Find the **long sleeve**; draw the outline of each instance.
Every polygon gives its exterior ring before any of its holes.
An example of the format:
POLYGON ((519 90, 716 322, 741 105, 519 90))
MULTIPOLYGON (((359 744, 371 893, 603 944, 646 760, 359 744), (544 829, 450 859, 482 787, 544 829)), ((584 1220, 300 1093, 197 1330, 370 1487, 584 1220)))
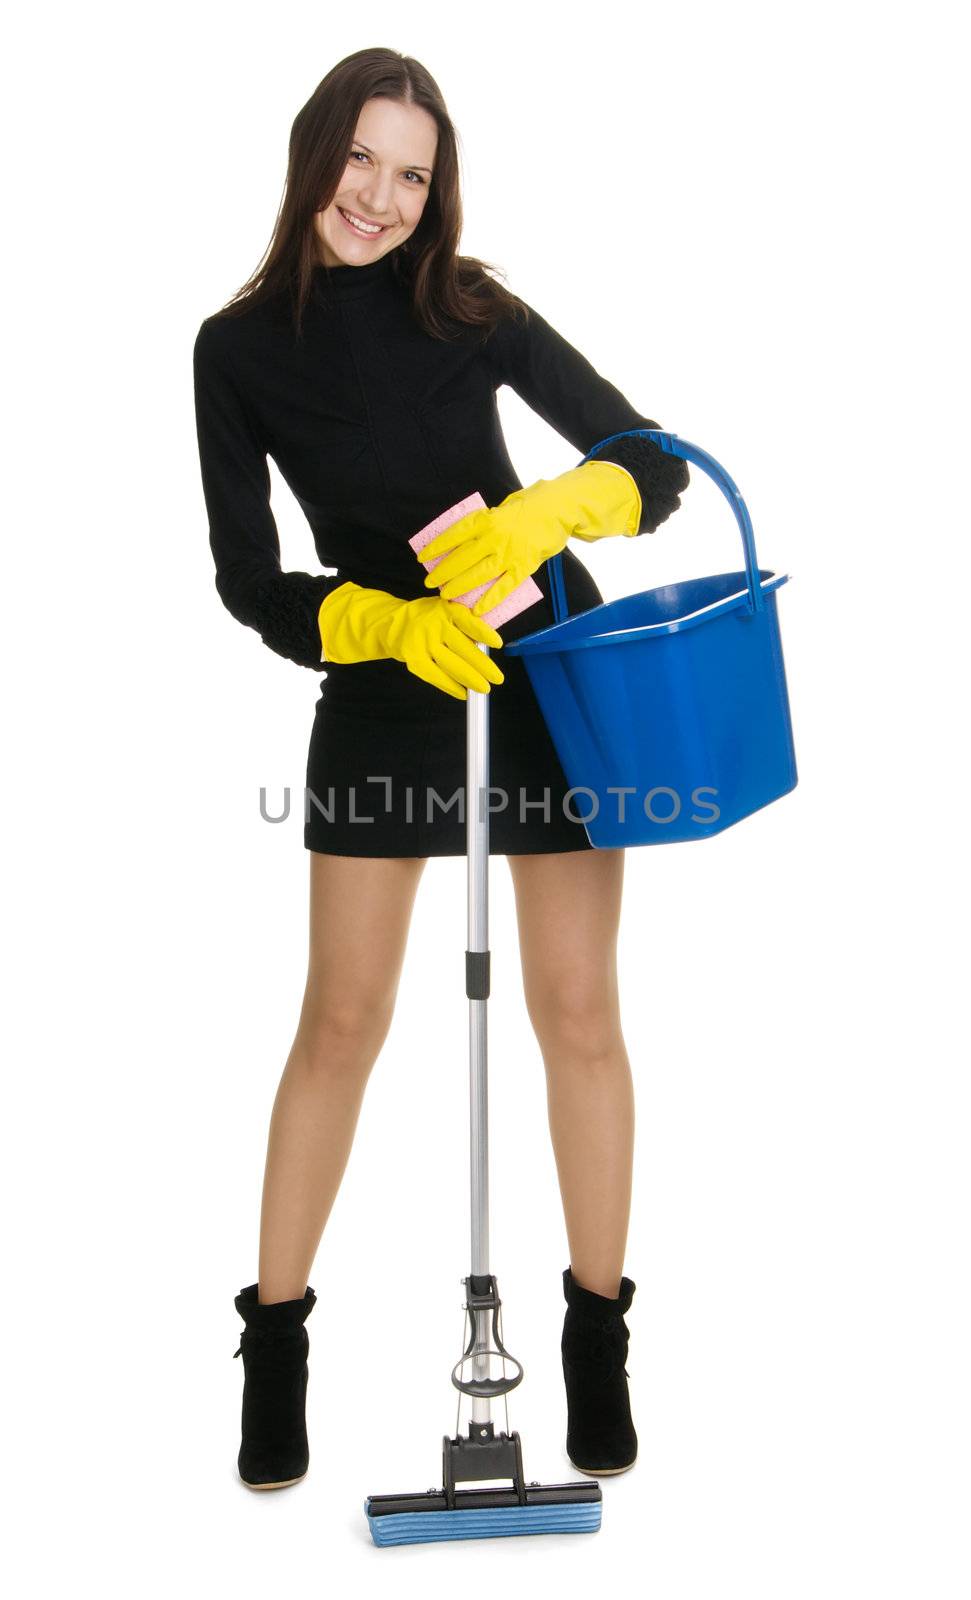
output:
POLYGON ((295 663, 321 671, 322 656, 317 614, 322 600, 342 581, 334 576, 281 571, 279 536, 270 503, 270 482, 266 449, 262 446, 234 373, 221 331, 208 318, 200 327, 193 349, 195 409, 203 489, 209 521, 210 544, 216 567, 215 587, 226 608, 241 622, 256 629, 270 649, 295 663))
MULTIPOLYGON (((527 323, 506 316, 487 341, 483 350, 499 382, 509 384, 531 408, 584 455, 613 433, 634 429, 659 429, 659 424, 638 414, 622 393, 596 371, 589 361, 530 306, 527 323)), ((635 437, 616 440, 596 453, 595 459, 608 460, 629 470, 641 494, 642 516, 638 533, 652 532, 681 505, 678 497, 690 484, 686 463, 667 454, 651 440, 635 437)))

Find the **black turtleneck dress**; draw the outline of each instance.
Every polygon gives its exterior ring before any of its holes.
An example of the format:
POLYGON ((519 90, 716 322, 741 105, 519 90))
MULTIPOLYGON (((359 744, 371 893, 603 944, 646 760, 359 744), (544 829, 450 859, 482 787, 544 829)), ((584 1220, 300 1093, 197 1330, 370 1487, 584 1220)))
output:
MULTIPOLYGON (((525 324, 507 315, 493 331, 454 324, 455 338, 435 339, 418 324, 401 264, 390 253, 362 267, 318 268, 298 340, 288 296, 273 297, 240 313, 205 318, 194 344, 195 405, 201 469, 218 593, 229 611, 282 656, 322 674, 307 760, 304 843, 311 851, 348 856, 415 857, 465 854, 466 704, 418 677, 396 659, 340 665, 322 660, 317 614, 324 596, 348 580, 408 599, 427 597, 425 569, 407 541, 440 513, 476 491, 492 507, 521 486, 505 448, 495 391, 506 382, 584 456, 613 432, 660 426, 644 417, 532 308, 525 324), (319 562, 336 573, 283 572, 266 458, 271 456, 308 518, 319 562)), ((591 848, 581 820, 587 800, 569 801, 568 785, 521 659, 491 651, 506 679, 490 690, 490 854, 547 853, 591 848)), ((618 440, 598 455, 627 467, 639 485, 644 510, 639 534, 652 531, 679 506, 688 471, 649 440, 618 440)), ((596 582, 568 545, 561 559, 570 614, 603 602, 596 582)), ((506 642, 554 622, 546 563, 533 575, 544 597, 497 630, 506 642)))

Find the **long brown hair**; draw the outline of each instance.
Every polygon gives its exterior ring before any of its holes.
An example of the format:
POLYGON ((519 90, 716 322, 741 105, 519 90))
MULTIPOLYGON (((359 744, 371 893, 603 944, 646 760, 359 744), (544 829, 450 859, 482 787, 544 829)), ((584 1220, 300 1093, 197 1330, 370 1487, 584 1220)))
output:
POLYGON ((289 292, 298 338, 316 267, 320 264, 314 214, 330 205, 344 174, 362 107, 375 96, 421 107, 435 119, 438 130, 435 170, 418 228, 391 253, 395 276, 410 287, 415 315, 427 333, 442 340, 456 336, 449 323, 491 328, 507 313, 528 318, 526 305, 490 275, 492 264, 456 253, 463 222, 456 132, 437 84, 421 62, 386 48, 366 48, 349 55, 331 69, 296 116, 291 129, 285 189, 270 244, 255 272, 217 315, 235 315, 277 294, 289 292))

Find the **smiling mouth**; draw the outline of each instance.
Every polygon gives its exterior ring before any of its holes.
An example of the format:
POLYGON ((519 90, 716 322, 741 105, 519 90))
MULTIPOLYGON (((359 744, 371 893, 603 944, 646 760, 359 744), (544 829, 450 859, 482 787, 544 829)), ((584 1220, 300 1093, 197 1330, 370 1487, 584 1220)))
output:
POLYGON ((348 212, 338 204, 337 208, 340 214, 354 231, 364 237, 376 237, 382 232, 387 231, 388 225, 378 225, 366 222, 366 219, 357 219, 355 214, 348 212), (364 224, 364 226, 358 226, 358 221, 364 224))

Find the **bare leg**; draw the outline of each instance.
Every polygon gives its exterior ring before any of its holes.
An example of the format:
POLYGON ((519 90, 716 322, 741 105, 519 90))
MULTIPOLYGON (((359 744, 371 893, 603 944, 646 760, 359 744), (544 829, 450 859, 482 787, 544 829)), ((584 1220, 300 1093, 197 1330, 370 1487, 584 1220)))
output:
POLYGON ((354 858, 310 852, 310 931, 308 977, 298 1027, 273 1105, 264 1177, 259 1260, 259 1302, 264 1304, 303 1297, 320 1240, 347 1165, 367 1081, 390 1027, 416 892, 425 863, 425 858, 354 858))
POLYGON ((549 1122, 570 1249, 571 1270, 578 1284, 613 1299, 620 1291, 631 1203, 635 1119, 633 1082, 620 1022, 616 952, 623 886, 624 850, 618 849, 507 857, 515 888, 525 999, 546 1069, 549 1122))

